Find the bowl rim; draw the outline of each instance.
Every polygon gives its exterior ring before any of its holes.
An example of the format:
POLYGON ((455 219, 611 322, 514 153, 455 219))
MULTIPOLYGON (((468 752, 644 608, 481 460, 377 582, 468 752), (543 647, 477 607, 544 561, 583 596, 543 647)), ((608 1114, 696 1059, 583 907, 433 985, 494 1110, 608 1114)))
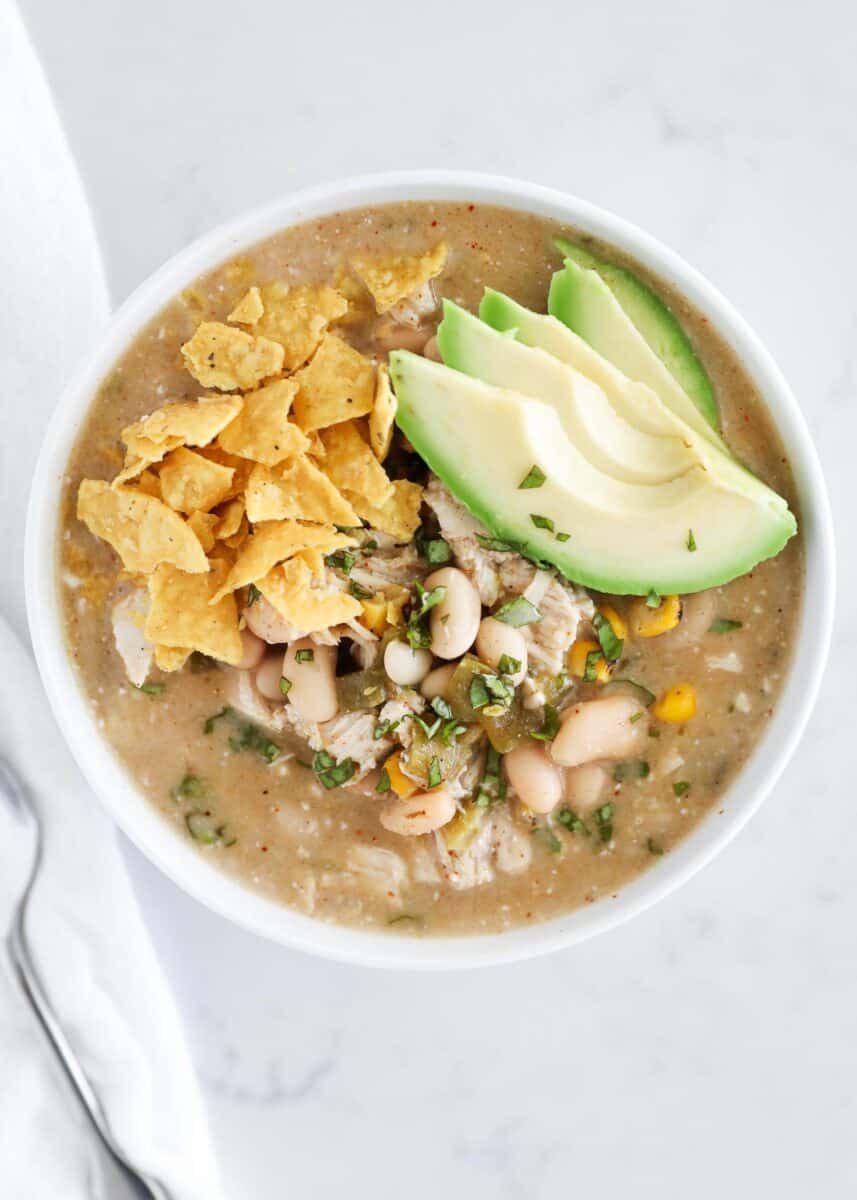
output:
POLYGON ((37 663, 56 720, 82 772, 113 819, 142 852, 182 889, 225 918, 276 943, 331 959, 366 966, 411 969, 448 969, 492 965, 525 959, 574 945, 629 920, 672 892, 713 859, 756 812, 780 776, 804 730, 819 691, 832 635, 835 582, 833 524, 822 469, 800 408, 779 368, 745 320, 707 279, 657 239, 611 212, 573 195, 514 178, 463 171, 427 169, 376 173, 331 182, 281 196, 203 234, 157 269, 118 308, 98 342, 69 379, 47 429, 32 480, 27 516, 25 574, 28 620, 37 663), (177 293, 205 271, 281 229, 339 211, 406 200, 463 201, 516 209, 567 222, 625 251, 672 285, 706 316, 735 351, 758 388, 785 445, 799 498, 805 557, 805 589, 796 645, 778 706, 761 740, 718 806, 666 857, 627 884, 614 896, 535 925, 493 934, 414 938, 326 923, 265 898, 218 869, 167 824, 134 784, 103 736, 75 675, 62 630, 55 550, 62 480, 69 453, 100 381, 142 327, 177 293))

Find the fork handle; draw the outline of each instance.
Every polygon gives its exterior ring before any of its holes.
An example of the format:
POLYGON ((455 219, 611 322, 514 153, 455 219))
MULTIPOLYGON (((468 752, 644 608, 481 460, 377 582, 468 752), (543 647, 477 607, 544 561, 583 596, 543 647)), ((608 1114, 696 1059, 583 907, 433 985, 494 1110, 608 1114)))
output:
POLYGON ((106 1115, 88 1079, 78 1058, 55 1017, 28 950, 23 923, 23 912, 19 911, 9 933, 7 944, 13 972, 58 1059, 64 1073, 107 1154, 127 1185, 127 1195, 138 1200, 171 1200, 170 1194, 158 1181, 142 1175, 133 1168, 118 1148, 113 1138, 106 1115))

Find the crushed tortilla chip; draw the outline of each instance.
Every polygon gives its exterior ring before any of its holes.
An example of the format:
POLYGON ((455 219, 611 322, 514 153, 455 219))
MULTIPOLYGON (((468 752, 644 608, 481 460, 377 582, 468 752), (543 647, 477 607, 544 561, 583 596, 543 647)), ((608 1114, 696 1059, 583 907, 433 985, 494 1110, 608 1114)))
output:
POLYGON ((418 256, 391 255, 381 259, 373 259, 366 254, 352 257, 352 265, 374 298, 378 314, 386 312, 407 296, 411 295, 423 285, 441 273, 445 265, 448 251, 446 243, 442 241, 433 248, 418 256))
POLYGON ((355 496, 374 508, 380 508, 393 496, 393 486, 368 444, 361 435, 358 422, 347 422, 324 430, 321 435, 326 451, 325 458, 320 461, 320 468, 343 494, 348 493, 353 504, 355 496))
POLYGON ((193 651, 189 649, 164 646, 155 646, 154 654, 156 664, 161 671, 168 672, 174 672, 182 669, 193 651))
POLYGON ((371 412, 374 404, 375 374, 372 362, 335 334, 327 333, 310 363, 294 376, 299 388, 294 404, 295 420, 305 432, 321 429, 371 412))
POLYGON ((355 618, 362 611, 360 602, 345 591, 335 589, 314 579, 311 569, 302 558, 295 557, 281 566, 274 567, 257 585, 262 594, 285 619, 303 633, 311 633, 355 618))
POLYGON ((255 523, 292 517, 308 521, 349 526, 359 525, 359 519, 354 510, 321 470, 307 458, 299 458, 293 462, 273 469, 260 465, 255 467, 248 483, 246 493, 247 514, 250 521, 255 523))
POLYGON ((220 434, 217 445, 229 453, 270 466, 274 466, 303 452, 308 448, 309 441, 297 425, 289 421, 289 413, 298 388, 296 379, 279 380, 244 395, 244 406, 241 412, 220 434))
POLYGON ((383 462, 389 451, 392 439, 394 423, 397 409, 397 400, 390 383, 389 373, 385 364, 378 367, 374 399, 374 406, 369 418, 370 445, 379 461, 383 462))
POLYGON ((123 429, 121 437, 127 448, 124 470, 114 480, 114 486, 120 486, 128 480, 140 474, 148 467, 161 461, 168 453, 182 445, 198 447, 207 446, 239 413, 243 405, 242 397, 217 397, 203 396, 196 400, 187 400, 169 403, 137 422, 123 429))
POLYGON ((224 498, 224 502, 242 496, 254 465, 250 460, 227 453, 216 444, 207 447, 200 451, 201 455, 210 461, 233 470, 233 479, 228 493, 224 498))
POLYGON ((210 553, 215 543, 215 531, 219 523, 220 519, 216 514, 197 510, 190 513, 187 519, 187 523, 196 535, 206 554, 210 553))
POLYGON ((230 500, 222 506, 217 514, 218 522, 214 535, 219 539, 225 540, 235 535, 239 530, 245 511, 245 499, 241 497, 230 500))
POLYGON ((140 475, 137 479, 135 485, 136 490, 146 494, 161 499, 161 490, 159 478, 152 470, 146 469, 140 475))
POLYGON ((343 316, 347 312, 348 302, 333 288, 326 285, 305 285, 290 287, 280 281, 261 287, 261 297, 264 311, 255 328, 257 332, 279 344, 284 352, 283 366, 289 371, 295 370, 307 361, 319 345, 330 323, 343 316))
POLYGON ((204 386, 226 391, 252 388, 281 371, 284 361, 283 346, 265 337, 258 337, 220 322, 201 322, 191 339, 181 347, 186 369, 204 386))
POLYGON ((326 454, 325 448, 318 431, 312 431, 309 435, 309 445, 306 453, 313 458, 324 458, 326 454))
POLYGON ((374 314, 374 301, 363 283, 346 267, 340 266, 333 280, 333 286, 347 302, 348 306, 347 312, 337 320, 339 324, 346 325, 365 320, 374 314))
POLYGON ((410 541, 420 523, 420 508, 423 490, 419 485, 406 480, 397 480, 392 483, 393 495, 382 505, 377 507, 366 502, 362 497, 346 492, 359 515, 375 529, 388 534, 401 544, 410 541))
POLYGON ((232 535, 221 539, 223 545, 234 551, 238 549, 243 545, 250 533, 250 526, 246 514, 242 514, 238 527, 232 535))
POLYGON ((324 553, 355 544, 354 539, 337 531, 332 527, 300 524, 297 520, 290 519, 259 524, 245 544, 238 558, 218 592, 212 598, 211 603, 215 603, 225 594, 252 583, 256 583, 278 564, 293 556, 300 550, 313 547, 324 553))
POLYGON ((230 492, 234 473, 233 469, 216 463, 184 447, 179 447, 168 455, 161 468, 159 477, 162 498, 173 510, 188 514, 198 510, 206 512, 224 500, 230 492))
POLYGON ((200 542, 191 528, 182 518, 159 499, 125 488, 116 488, 103 481, 83 480, 78 493, 77 514, 94 535, 109 543, 120 557, 127 571, 149 573, 162 563, 169 563, 186 572, 203 573, 208 571, 209 564, 200 542))
POLYGON ((154 645, 194 650, 232 665, 241 661, 243 651, 239 628, 237 607, 234 596, 228 593, 215 600, 214 595, 220 588, 229 570, 227 563, 215 559, 211 561, 211 570, 205 575, 189 575, 168 564, 161 564, 149 578, 150 607, 145 626, 145 635, 154 645))
POLYGON ((257 324, 264 312, 264 307, 258 286, 252 286, 228 315, 227 320, 238 324, 253 325, 257 324))
POLYGON ((315 579, 322 579, 325 575, 325 569, 324 555, 316 548, 307 548, 298 552, 295 557, 303 560, 306 564, 315 579))

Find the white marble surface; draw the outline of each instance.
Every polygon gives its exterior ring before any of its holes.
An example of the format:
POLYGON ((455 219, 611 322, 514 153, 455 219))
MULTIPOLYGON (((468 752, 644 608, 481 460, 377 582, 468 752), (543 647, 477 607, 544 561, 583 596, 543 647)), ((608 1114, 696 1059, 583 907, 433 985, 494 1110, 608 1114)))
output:
POLYGON ((297 185, 384 166, 446 165, 504 171, 576 191, 650 228, 706 272, 744 312, 778 357, 804 405, 825 464, 838 521, 841 579, 838 630, 825 693, 807 738, 775 794, 735 845, 682 892, 617 933, 546 961, 478 973, 431 977, 375 973, 326 964, 269 947, 205 912, 128 851, 141 900, 181 1000, 232 1197, 265 1200, 283 1196, 542 1198, 569 1194, 642 1197, 853 1196, 857 1185, 857 912, 853 729, 857 712, 857 554, 851 493, 857 428, 857 126, 857 14, 851 4, 819 0, 809 7, 768 2, 564 4, 537 0, 511 10, 491 2, 300 5, 212 0, 94 0, 78 5, 23 0, 23 10, 48 69, 95 208, 116 301, 186 240, 242 208, 297 185))

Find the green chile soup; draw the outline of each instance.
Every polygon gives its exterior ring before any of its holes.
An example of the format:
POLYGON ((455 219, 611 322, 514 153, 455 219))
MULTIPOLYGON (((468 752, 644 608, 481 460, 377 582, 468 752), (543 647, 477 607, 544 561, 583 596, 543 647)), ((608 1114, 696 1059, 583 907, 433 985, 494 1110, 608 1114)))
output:
POLYGON ((67 466, 58 552, 67 646, 103 733, 131 777, 177 834, 244 885, 318 919, 413 936, 494 932, 545 919, 606 897, 659 862, 711 811, 751 754, 776 705, 789 665, 801 605, 803 558, 791 473, 775 427, 740 362, 698 312, 632 261, 570 228, 517 211, 463 203, 405 203, 353 210, 284 230, 200 278, 151 320, 101 383, 67 466))

